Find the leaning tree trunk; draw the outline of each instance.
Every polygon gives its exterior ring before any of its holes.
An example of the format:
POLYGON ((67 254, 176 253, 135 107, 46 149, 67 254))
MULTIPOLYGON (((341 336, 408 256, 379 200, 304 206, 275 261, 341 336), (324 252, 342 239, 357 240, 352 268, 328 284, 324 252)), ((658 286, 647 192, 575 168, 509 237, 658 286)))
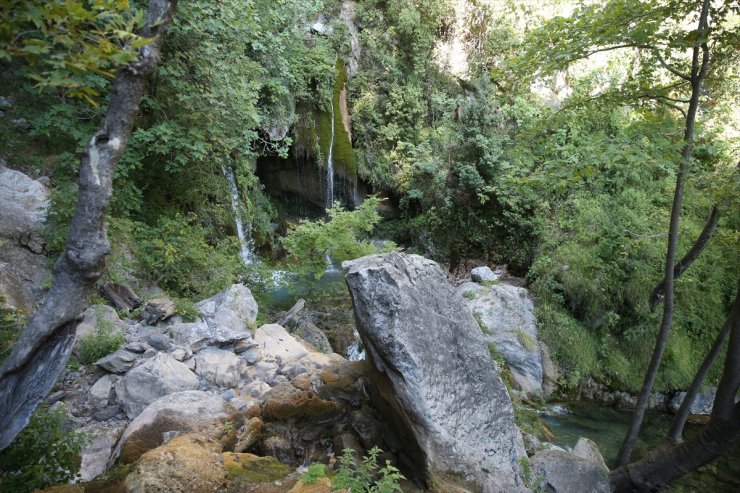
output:
POLYGON ((723 326, 697 372, 691 385, 685 396, 668 432, 668 439, 676 444, 682 441, 684 427, 690 413, 691 407, 710 369, 720 352, 724 342, 731 330, 739 330, 735 327, 740 323, 740 287, 739 287, 730 313, 723 326))
MULTIPOLYGON (((682 156, 677 177, 670 219, 664 278, 664 289, 665 293, 663 315, 655 346, 636 405, 628 431, 620 448, 617 458, 617 465, 622 466, 628 463, 637 440, 643 419, 648 406, 650 396, 667 343, 674 312, 674 269, 678 240, 678 230, 687 169, 693 152, 694 128, 701 90, 706 75, 709 62, 709 52, 705 42, 701 47, 701 63, 699 47, 695 47, 693 51, 690 80, 692 92, 687 113, 682 156)), ((699 21, 699 29, 706 29, 710 0, 704 0, 699 21)))
POLYGON ((149 0, 146 23, 141 34, 154 40, 141 50, 136 61, 120 69, 113 83, 108 109, 101 127, 91 138, 81 159, 79 174, 79 196, 67 239, 66 247, 53 268, 52 285, 41 307, 32 317, 0 371, 0 450, 7 447, 28 422, 30 415, 49 392, 66 364, 74 342, 76 327, 88 302, 88 295, 105 266, 105 257, 110 251, 104 218, 111 195, 114 171, 127 144, 147 79, 156 69, 164 35, 172 18, 177 0, 149 0))

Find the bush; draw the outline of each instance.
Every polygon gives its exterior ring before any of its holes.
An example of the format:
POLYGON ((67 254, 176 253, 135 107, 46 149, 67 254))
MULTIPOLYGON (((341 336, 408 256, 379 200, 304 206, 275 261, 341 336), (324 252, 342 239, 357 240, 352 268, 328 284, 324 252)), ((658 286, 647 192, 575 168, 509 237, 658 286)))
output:
POLYGON ((378 468, 377 459, 382 451, 377 447, 373 447, 358 466, 355 462, 352 449, 345 449, 339 460, 340 465, 336 475, 332 480, 332 484, 335 489, 347 488, 354 493, 392 493, 401 490, 399 481, 406 478, 387 460, 385 466, 378 468))
POLYGON ((112 322, 103 319, 99 317, 97 321, 96 328, 94 332, 85 336, 80 339, 80 359, 83 364, 91 364, 103 357, 108 355, 120 348, 123 344, 124 340, 124 335, 123 331, 116 328, 112 322))
POLYGON ((26 428, 19 434, 11 445, 0 453, 0 490, 18 493, 29 492, 55 484, 65 483, 78 479, 79 455, 83 448, 89 441, 88 437, 69 428, 66 414, 61 408, 51 409, 43 405, 33 414, 26 428))
POLYGON ((5 298, 0 295, 0 365, 10 353, 15 342, 18 338, 26 321, 26 317, 21 310, 14 309, 5 305, 5 298))

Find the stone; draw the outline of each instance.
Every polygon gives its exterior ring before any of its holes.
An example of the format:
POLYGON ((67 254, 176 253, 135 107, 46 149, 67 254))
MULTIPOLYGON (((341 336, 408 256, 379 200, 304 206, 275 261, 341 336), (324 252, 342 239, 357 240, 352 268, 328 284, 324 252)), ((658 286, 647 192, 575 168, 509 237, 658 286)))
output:
POLYGON ((257 343, 252 339, 244 339, 235 341, 233 349, 234 353, 239 354, 243 353, 257 346, 257 343))
POLYGON ((331 493, 335 491, 330 480, 324 476, 311 483, 305 483, 302 481, 298 481, 287 493, 331 493))
POLYGON ((295 454, 291 442, 287 439, 281 436, 271 436, 264 440, 263 439, 262 448, 265 454, 276 458, 280 462, 284 464, 290 464, 295 462, 295 454))
POLYGON ((352 429, 360 440, 364 449, 370 449, 375 446, 379 446, 382 440, 381 431, 382 427, 380 421, 373 411, 367 406, 363 406, 360 410, 354 411, 350 414, 349 422, 352 429))
POLYGON ((378 407, 385 411, 385 421, 405 438, 403 460, 422 473, 429 484, 443 491, 461 487, 486 493, 500 491, 524 491, 519 458, 526 457, 521 435, 515 425, 512 404, 496 365, 491 359, 479 327, 437 263, 420 256, 395 252, 369 256, 343 263, 360 334, 370 361, 379 373, 376 382, 378 407))
POLYGON ((79 431, 87 435, 91 440, 82 450, 80 454, 80 466, 79 473, 81 481, 90 481, 95 478, 106 472, 109 458, 114 447, 118 439, 123 431, 123 427, 118 427, 88 426, 80 429, 79 431))
POLYGON ((249 332, 249 325, 256 321, 258 310, 257 304, 248 288, 242 284, 234 284, 228 288, 212 297, 200 302, 195 305, 202 315, 209 327, 220 327, 235 332, 249 332))
POLYGON ((336 402, 322 399, 313 391, 305 391, 295 388, 291 383, 285 383, 277 386, 265 395, 261 408, 261 413, 264 420, 271 421, 305 420, 311 422, 328 420, 338 416, 342 410, 336 402))
POLYGON ((95 384, 88 390, 88 400, 96 407, 103 407, 108 405, 110 393, 117 378, 110 375, 105 375, 97 380, 95 384))
POLYGON ((124 334, 125 330, 124 323, 122 322, 114 308, 106 305, 91 305, 84 312, 82 321, 77 325, 76 332, 76 340, 73 349, 73 354, 79 358, 81 355, 82 341, 99 331, 124 334))
POLYGON ((159 353, 144 363, 128 372, 115 386, 118 401, 129 419, 134 419, 147 406, 162 396, 184 390, 193 390, 198 388, 198 380, 196 376, 187 366, 164 353, 159 353))
MULTIPOLYGON (((707 387, 697 394, 693 402, 689 411, 690 415, 703 416, 709 416, 711 413, 716 393, 716 387, 707 387)), ((677 413, 687 393, 685 392, 678 392, 670 399, 667 405, 669 411, 673 413, 677 413)))
POLYGON ((170 338, 165 334, 158 333, 160 334, 152 334, 147 337, 147 343, 153 348, 159 351, 166 351, 170 343, 170 338))
POLYGON ((248 383, 242 387, 242 391, 249 396, 259 399, 263 398, 264 395, 271 390, 272 387, 267 383, 261 380, 253 380, 248 383))
POLYGON ((308 355, 309 351, 297 340, 282 327, 276 324, 268 324, 259 327, 255 333, 255 340, 260 346, 265 353, 280 357, 284 362, 296 361, 308 355))
POLYGON ((533 304, 526 289, 512 285, 500 284, 485 286, 467 281, 457 288, 457 293, 462 295, 479 325, 479 330, 484 333, 486 342, 492 343, 510 368, 514 380, 528 397, 543 397, 543 381, 542 354, 538 341, 537 327, 533 304))
POLYGON ((44 185, 21 172, 5 167, 5 161, 0 161, 0 237, 8 239, 18 243, 38 254, 43 252, 44 245, 43 228, 49 204, 49 191, 44 185))
POLYGON ((192 357, 193 355, 192 350, 180 347, 176 347, 170 354, 173 358, 181 362, 192 357))
POLYGON ((224 326, 210 325, 203 321, 192 323, 178 323, 172 324, 168 329, 174 343, 180 346, 189 348, 194 354, 210 345, 223 345, 232 344, 242 341, 253 346, 256 344, 252 339, 250 331, 235 331, 224 326))
POLYGON ((94 362, 95 365, 112 373, 121 374, 125 373, 131 369, 140 355, 124 349, 120 349, 94 362))
POLYGON ((209 347, 199 352, 195 355, 196 363, 195 373, 202 378, 219 386, 228 388, 237 387, 240 381, 242 366, 244 362, 232 352, 223 350, 217 348, 209 347))
POLYGON ((601 467, 606 475, 609 471, 609 470, 597 444, 588 438, 580 437, 572 451, 573 454, 597 464, 601 467))
POLYGON ((131 352, 140 354, 146 352, 149 347, 148 345, 142 342, 138 341, 133 341, 126 344, 125 349, 131 352))
POLYGON ((239 414, 235 408, 218 396, 195 390, 174 393, 157 399, 148 406, 129 424, 121 438, 114 457, 119 457, 121 462, 126 463, 134 462, 144 453, 155 448, 164 443, 164 435, 175 433, 182 434, 196 432, 206 437, 216 439, 223 434, 226 421, 240 422, 239 414))
POLYGON ((237 430, 237 441, 234 447, 234 452, 245 452, 260 439, 263 426, 263 423, 261 419, 257 417, 253 417, 237 430))
POLYGON ((482 267, 477 267, 471 270, 471 277, 474 282, 480 283, 493 282, 497 281, 501 277, 492 270, 487 266, 480 266, 482 267))
POLYGON ((221 444, 211 439, 195 434, 186 434, 176 437, 167 443, 142 455, 125 480, 124 484, 126 493, 149 493, 153 492, 166 493, 209 493, 220 490, 226 484, 227 472, 223 463, 221 444))
POLYGON ((608 476, 600 464, 564 451, 551 449, 540 451, 531 458, 532 480, 538 483, 539 491, 546 491, 554 493, 587 492, 592 493, 610 493, 611 489, 609 485, 608 476))
POLYGON ((141 312, 142 320, 149 325, 154 325, 175 315, 176 311, 176 307, 173 300, 166 297, 159 297, 146 302, 141 312))
POLYGON ((248 349, 241 354, 242 359, 249 365, 254 365, 262 360, 262 353, 258 347, 254 347, 248 349))

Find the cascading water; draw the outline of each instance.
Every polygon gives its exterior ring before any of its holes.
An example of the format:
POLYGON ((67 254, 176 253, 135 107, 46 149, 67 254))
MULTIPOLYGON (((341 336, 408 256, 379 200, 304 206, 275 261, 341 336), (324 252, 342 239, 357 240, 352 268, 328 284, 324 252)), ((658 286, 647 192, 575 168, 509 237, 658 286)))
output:
POLYGON ((243 221, 239 193, 235 176, 231 167, 222 164, 222 170, 230 185, 232 210, 233 210, 235 223, 237 231, 237 235, 240 243, 240 255, 242 262, 245 266, 251 265, 254 261, 254 244, 251 235, 251 224, 245 225, 243 221))
POLYGON ((328 154, 326 174, 326 201, 325 208, 329 209, 333 206, 334 198, 334 179, 333 156, 333 151, 335 135, 335 120, 334 101, 332 98, 331 111, 331 137, 328 154))

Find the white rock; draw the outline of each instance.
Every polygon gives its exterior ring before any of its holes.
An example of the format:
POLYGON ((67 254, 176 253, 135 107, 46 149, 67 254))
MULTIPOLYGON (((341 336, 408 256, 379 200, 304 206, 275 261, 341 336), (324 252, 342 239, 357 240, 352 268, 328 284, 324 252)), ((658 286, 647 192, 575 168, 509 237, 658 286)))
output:
POLYGON ((232 352, 210 347, 199 352, 195 355, 196 363, 196 374, 208 381, 225 388, 236 387, 239 383, 244 362, 232 352))

